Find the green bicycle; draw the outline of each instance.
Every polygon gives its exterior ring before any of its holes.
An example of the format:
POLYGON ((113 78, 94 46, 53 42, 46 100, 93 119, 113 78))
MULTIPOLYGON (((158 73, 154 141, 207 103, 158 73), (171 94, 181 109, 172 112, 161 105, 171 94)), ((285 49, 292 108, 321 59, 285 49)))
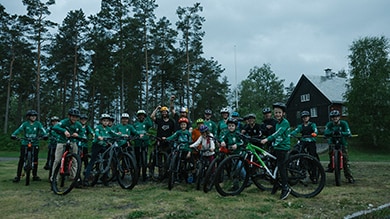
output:
MULTIPOLYGON (((231 196, 240 194, 250 183, 250 179, 261 191, 271 191, 276 184, 277 188, 281 186, 278 174, 278 168, 276 164, 276 157, 270 153, 263 149, 250 143, 248 140, 257 140, 244 135, 240 136, 247 141, 244 153, 230 156, 223 160, 216 171, 215 187, 219 194, 223 196, 231 195, 231 196)), ((289 157, 285 162, 287 168, 288 182, 291 189, 291 194, 297 197, 303 197, 308 198, 316 196, 321 192, 325 185, 325 172, 320 162, 313 157, 307 154, 297 154, 289 157), (316 181, 311 181, 310 172, 314 167, 318 172, 316 181)))

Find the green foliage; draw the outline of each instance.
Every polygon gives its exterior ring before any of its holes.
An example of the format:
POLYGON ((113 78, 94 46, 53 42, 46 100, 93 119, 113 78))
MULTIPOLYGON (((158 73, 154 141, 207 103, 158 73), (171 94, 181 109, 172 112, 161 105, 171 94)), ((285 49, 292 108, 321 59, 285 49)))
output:
POLYGON ((390 70, 389 47, 389 40, 384 37, 367 37, 355 41, 350 48, 351 53, 349 56, 351 69, 350 74, 351 78, 348 86, 348 90, 346 94, 349 118, 353 130, 356 131, 363 143, 369 147, 389 147, 390 138, 387 132, 390 122, 390 115, 389 111, 390 105, 390 70))
POLYGON ((251 113, 255 113, 261 119, 261 109, 265 107, 270 107, 275 102, 281 102, 285 99, 284 92, 284 88, 283 84, 284 80, 279 79, 276 75, 271 69, 270 64, 263 64, 262 68, 257 66, 250 70, 250 74, 248 75, 247 79, 243 80, 240 85, 239 98, 239 111, 241 115, 245 115, 251 113))

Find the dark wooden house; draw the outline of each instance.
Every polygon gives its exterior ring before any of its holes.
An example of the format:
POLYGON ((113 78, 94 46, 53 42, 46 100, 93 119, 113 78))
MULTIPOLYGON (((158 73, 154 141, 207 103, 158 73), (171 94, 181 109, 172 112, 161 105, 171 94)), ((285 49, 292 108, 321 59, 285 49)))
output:
POLYGON ((326 76, 310 76, 302 75, 287 102, 287 118, 293 128, 302 122, 300 116, 301 111, 306 110, 310 112, 311 116, 311 121, 315 122, 319 126, 325 126, 329 119, 329 112, 335 109, 339 110, 344 120, 347 115, 347 112, 343 102, 345 102, 343 97, 346 91, 347 78, 343 78, 337 77, 335 73, 332 73, 330 69, 325 69, 326 76))

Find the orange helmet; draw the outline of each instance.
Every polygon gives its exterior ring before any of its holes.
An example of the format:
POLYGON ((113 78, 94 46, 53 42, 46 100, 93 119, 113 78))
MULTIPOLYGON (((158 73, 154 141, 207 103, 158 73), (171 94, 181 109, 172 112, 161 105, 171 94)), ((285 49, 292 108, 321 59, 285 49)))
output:
POLYGON ((160 108, 160 112, 165 111, 169 112, 167 111, 169 111, 167 107, 165 106, 163 106, 160 108))
POLYGON ((187 118, 183 117, 181 117, 178 121, 179 123, 183 123, 184 122, 188 124, 189 122, 189 120, 187 118))

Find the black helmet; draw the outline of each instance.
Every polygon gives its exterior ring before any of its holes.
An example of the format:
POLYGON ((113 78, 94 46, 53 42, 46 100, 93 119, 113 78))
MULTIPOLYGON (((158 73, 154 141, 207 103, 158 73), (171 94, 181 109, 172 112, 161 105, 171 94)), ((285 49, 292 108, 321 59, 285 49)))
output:
POLYGON ((249 118, 252 118, 256 119, 256 115, 252 113, 251 113, 246 116, 249 120, 249 118))
POLYGON ((36 116, 39 114, 34 110, 28 110, 26 114, 26 116, 36 116))
POLYGON ((286 106, 285 104, 280 102, 277 102, 273 104, 273 108, 278 108, 282 109, 283 112, 285 112, 287 107, 286 106))
POLYGON ((332 117, 336 117, 340 116, 340 112, 337 110, 332 110, 329 115, 332 119, 332 117))
POLYGON ((212 110, 208 109, 206 109, 204 113, 204 114, 208 114, 211 115, 212 114, 212 110))
POLYGON ((88 119, 88 116, 85 114, 81 114, 80 117, 80 119, 88 119))
POLYGON ((235 124, 237 127, 238 121, 237 120, 233 118, 229 118, 226 123, 228 124, 231 123, 235 124))
POLYGON ((70 108, 68 111, 68 115, 73 116, 80 117, 80 111, 78 109, 74 108, 70 108))
POLYGON ((307 116, 311 117, 310 116, 310 113, 307 111, 302 111, 301 114, 301 118, 307 116))
POLYGON ((270 107, 265 107, 267 108, 263 108, 262 113, 264 114, 271 113, 272 112, 270 107))

